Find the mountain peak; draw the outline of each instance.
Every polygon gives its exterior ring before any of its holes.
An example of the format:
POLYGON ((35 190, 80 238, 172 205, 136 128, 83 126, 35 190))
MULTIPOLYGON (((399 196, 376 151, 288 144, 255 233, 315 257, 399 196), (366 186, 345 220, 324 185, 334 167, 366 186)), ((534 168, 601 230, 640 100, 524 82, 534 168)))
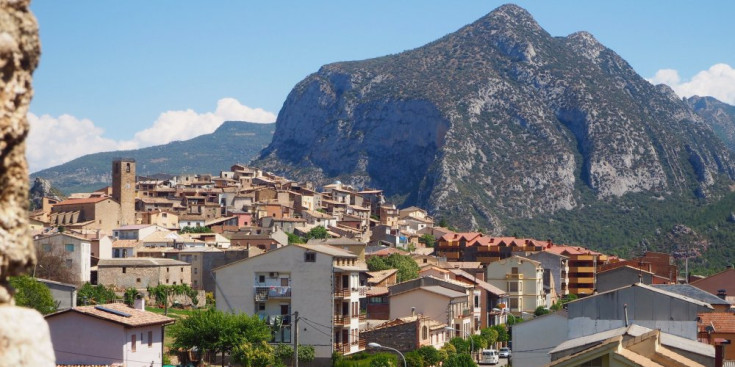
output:
POLYGON ((494 28, 519 28, 527 30, 539 31, 543 30, 529 12, 520 6, 513 4, 506 4, 497 8, 481 19, 476 23, 489 23, 494 28))

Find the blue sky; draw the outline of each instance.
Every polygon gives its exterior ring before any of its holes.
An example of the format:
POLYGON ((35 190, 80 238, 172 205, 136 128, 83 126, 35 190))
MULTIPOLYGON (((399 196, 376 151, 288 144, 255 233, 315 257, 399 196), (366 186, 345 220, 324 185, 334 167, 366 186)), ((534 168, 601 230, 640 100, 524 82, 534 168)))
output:
MULTIPOLYGON (((82 155, 99 151, 136 148, 188 138, 213 131, 224 119, 245 119, 257 122, 273 121, 293 85, 326 63, 364 59, 402 51, 421 46, 478 19, 505 2, 495 1, 258 1, 79 1, 33 0, 31 7, 39 21, 42 47, 41 63, 34 76, 35 96, 31 106, 31 132, 28 157, 32 171, 60 164, 82 155)), ((709 1, 519 1, 550 34, 561 37, 582 29, 590 32, 603 44, 621 54, 643 77, 672 85, 680 95, 709 94, 735 104, 735 49, 733 45, 735 2, 709 1)))

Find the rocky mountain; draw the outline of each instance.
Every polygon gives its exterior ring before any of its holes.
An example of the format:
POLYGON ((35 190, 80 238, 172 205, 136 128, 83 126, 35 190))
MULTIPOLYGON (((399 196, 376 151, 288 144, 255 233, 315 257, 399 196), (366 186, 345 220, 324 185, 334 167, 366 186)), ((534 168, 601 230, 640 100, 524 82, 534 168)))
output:
POLYGON ((64 199, 65 197, 61 191, 56 188, 52 186, 51 182, 40 177, 36 177, 31 185, 29 197, 30 203, 30 209, 34 210, 42 207, 42 199, 45 197, 51 198, 60 201, 64 199))
POLYGON ((294 86, 278 116, 273 140, 254 163, 260 167, 298 179, 326 183, 337 180, 359 186, 381 187, 398 205, 419 205, 460 228, 482 228, 498 233, 521 228, 520 222, 576 220, 573 214, 603 206, 624 216, 633 197, 657 202, 678 203, 685 197, 693 203, 712 202, 725 195, 735 173, 734 157, 701 116, 666 86, 653 86, 636 73, 625 60, 584 31, 564 37, 553 37, 539 26, 529 13, 516 5, 504 5, 477 21, 427 45, 401 53, 367 60, 327 64, 294 86))
POLYGON ((711 126, 714 131, 726 145, 730 150, 735 151, 735 106, 730 105, 720 101, 712 97, 708 97, 692 96, 694 97, 685 98, 685 102, 700 116, 711 126))
POLYGON ((229 121, 222 124, 215 132, 184 141, 177 141, 162 145, 134 150, 97 153, 86 155, 61 165, 40 171, 31 175, 31 179, 44 178, 61 191, 67 193, 92 191, 111 184, 111 163, 114 158, 124 157, 137 159, 137 175, 146 176, 162 173, 168 174, 199 173, 219 174, 219 171, 228 169, 235 163, 247 163, 262 149, 270 143, 274 130, 274 124, 267 124, 233 121, 229 121))

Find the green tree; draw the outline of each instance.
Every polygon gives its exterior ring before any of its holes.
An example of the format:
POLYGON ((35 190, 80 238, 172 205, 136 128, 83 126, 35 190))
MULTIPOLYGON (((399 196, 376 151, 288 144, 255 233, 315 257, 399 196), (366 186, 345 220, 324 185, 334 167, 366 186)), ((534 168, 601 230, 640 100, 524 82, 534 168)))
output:
POLYGON ((539 306, 535 309, 534 314, 536 316, 541 316, 550 313, 550 312, 551 311, 543 306, 539 306))
POLYGON ((133 287, 130 287, 125 290, 123 297, 124 303, 128 305, 128 306, 132 306, 134 304, 135 300, 140 293, 139 293, 137 289, 133 287))
POLYGON ((439 222, 438 226, 440 227, 447 228, 449 225, 445 218, 442 218, 439 222))
POLYGON ((188 226, 184 226, 180 231, 180 233, 212 233, 212 229, 208 227, 196 226, 192 227, 188 226))
POLYGON ((154 287, 148 287, 147 290, 148 294, 154 297, 158 305, 164 307, 164 314, 167 315, 168 310, 172 296, 177 295, 186 295, 195 307, 198 303, 198 292, 186 284, 168 285, 164 284, 160 284, 154 287))
POLYGON ((477 366, 470 355, 466 353, 459 353, 449 357, 445 363, 441 367, 475 367, 477 366))
POLYGON ((254 361, 261 362, 260 356, 264 354, 273 356, 273 350, 262 351, 263 344, 271 338, 271 331, 269 326, 257 316, 251 316, 244 314, 233 314, 220 311, 213 308, 203 310, 197 310, 193 312, 186 318, 181 319, 171 327, 171 334, 174 340, 172 347, 188 350, 196 347, 199 352, 208 351, 225 354, 237 349, 233 356, 237 355, 250 363, 248 366, 257 366, 254 361))
POLYGON ((425 234, 420 237, 418 241, 423 244, 427 247, 433 247, 435 246, 436 238, 431 234, 425 234))
POLYGON ((406 361, 407 366, 410 367, 423 367, 425 366, 425 362, 422 356, 417 350, 413 350, 404 354, 404 357, 406 361))
POLYGON ((274 348, 265 341, 257 342, 247 342, 247 341, 233 348, 232 357, 233 361, 245 367, 267 367, 279 362, 283 366, 283 362, 276 360, 275 355, 274 348))
POLYGON ((475 353, 476 352, 481 349, 484 349, 488 347, 488 341, 484 336, 476 334, 473 334, 469 336, 471 337, 474 348, 475 353))
POLYGON ((384 353, 380 353, 375 355, 370 362, 369 367, 394 367, 396 366, 395 362, 395 358, 389 355, 384 353))
POLYGON ((309 231, 306 236, 307 239, 324 239, 329 238, 329 236, 328 232, 325 227, 321 226, 316 226, 309 231))
POLYGON ((469 353, 470 351, 470 347, 471 345, 469 340, 466 340, 460 337, 454 337, 448 342, 451 344, 455 347, 456 351, 458 354, 465 353, 469 353))
POLYGON ((103 285, 92 285, 89 283, 85 283, 77 292, 77 304, 79 305, 111 303, 118 298, 115 293, 113 287, 106 287, 103 285))
POLYGON ((373 256, 369 258, 366 261, 369 271, 378 271, 390 269, 392 268, 384 261, 382 257, 378 256, 373 256))
POLYGON ((495 329, 488 327, 489 328, 484 328, 480 330, 480 335, 486 339, 488 347, 493 345, 497 342, 498 338, 498 333, 495 329))
POLYGON ((420 268, 416 262, 411 256, 398 254, 399 253, 393 253, 384 260, 386 265, 390 268, 398 269, 397 276, 397 282, 404 282, 413 279, 418 278, 420 268))
POLYGON ((457 350, 455 346, 453 344, 449 343, 445 343, 440 350, 445 356, 442 359, 442 361, 446 361, 450 356, 457 354, 457 350))
POLYGON ((293 233, 287 232, 286 233, 288 237, 288 244, 300 244, 304 243, 304 239, 299 236, 293 233))
POLYGON ((50 290, 46 285, 27 275, 10 277, 9 282, 16 292, 14 297, 16 305, 35 309, 42 314, 49 314, 54 312, 58 309, 58 304, 54 300, 50 290))
POLYGON ((505 342, 509 341, 509 335, 505 325, 503 324, 499 324, 501 325, 494 325, 490 328, 496 331, 498 335, 497 340, 499 342, 505 342))
POLYGON ((426 366, 433 366, 438 365, 439 362, 442 361, 441 356, 442 358, 440 351, 433 346, 428 345, 420 347, 417 351, 422 357, 424 361, 426 366))

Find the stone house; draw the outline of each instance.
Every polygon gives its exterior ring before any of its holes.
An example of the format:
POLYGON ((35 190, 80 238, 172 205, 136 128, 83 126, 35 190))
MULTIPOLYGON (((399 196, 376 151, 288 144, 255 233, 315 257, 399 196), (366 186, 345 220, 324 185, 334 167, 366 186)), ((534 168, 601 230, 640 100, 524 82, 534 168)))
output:
POLYGON ((111 198, 112 197, 98 197, 74 199, 68 199, 53 205, 49 219, 51 225, 75 229, 100 230, 107 234, 111 234, 113 229, 119 227, 121 223, 121 218, 120 216, 121 208, 119 203, 111 198))
POLYGON ((379 325, 373 328, 362 332, 363 337, 368 343, 375 342, 381 344, 382 346, 394 348, 402 352, 407 352, 415 350, 423 346, 432 346, 439 349, 451 338, 451 331, 446 331, 447 324, 418 314, 396 319, 379 325))
POLYGON ((186 284, 191 285, 191 264, 181 261, 171 259, 159 258, 122 258, 118 259, 101 259, 98 263, 98 284, 109 286, 113 286, 120 291, 129 288, 144 289, 148 287, 154 287, 160 284, 169 285, 186 284))

